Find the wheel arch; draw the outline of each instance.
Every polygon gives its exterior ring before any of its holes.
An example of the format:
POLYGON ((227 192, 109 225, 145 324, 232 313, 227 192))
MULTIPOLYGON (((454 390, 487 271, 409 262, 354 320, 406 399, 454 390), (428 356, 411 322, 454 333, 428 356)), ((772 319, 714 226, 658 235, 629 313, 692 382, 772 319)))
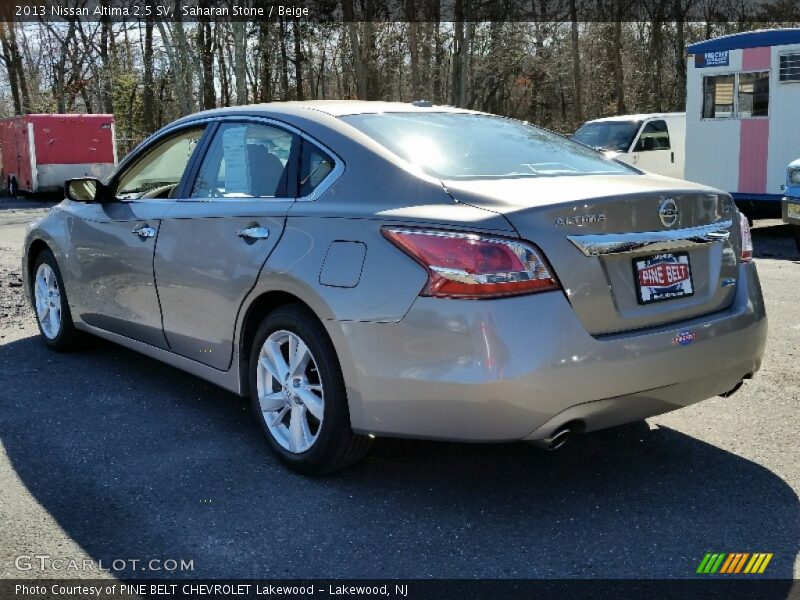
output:
POLYGON ((29 299, 32 297, 32 282, 34 275, 33 268, 37 259, 43 251, 49 251, 55 256, 53 249, 48 242, 41 238, 35 238, 28 244, 25 259, 25 272, 23 275, 23 282, 25 286, 26 294, 29 299))
POLYGON ((306 302, 295 294, 282 290, 277 289, 264 292, 254 298, 247 307, 241 322, 238 346, 238 372, 240 393, 245 396, 249 394, 249 384, 250 352, 254 337, 260 324, 269 313, 277 308, 287 305, 299 305, 306 309, 315 316, 318 320, 322 321, 316 311, 306 302))

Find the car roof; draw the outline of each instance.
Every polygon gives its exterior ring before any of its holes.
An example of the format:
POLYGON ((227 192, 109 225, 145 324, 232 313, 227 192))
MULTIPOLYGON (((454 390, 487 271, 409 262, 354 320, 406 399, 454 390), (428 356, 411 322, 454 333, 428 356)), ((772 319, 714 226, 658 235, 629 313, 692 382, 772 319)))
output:
POLYGON ((610 122, 619 121, 624 122, 641 121, 650 118, 670 118, 685 117, 685 112, 673 112, 671 113, 645 113, 613 116, 595 119, 586 122, 586 123, 603 122, 610 122))
POLYGON ((475 111, 444 105, 433 105, 398 102, 350 100, 315 100, 313 101, 293 101, 273 104, 291 105, 321 112, 334 116, 339 116, 359 114, 372 114, 388 112, 429 113, 471 113, 475 111))
POLYGON ((294 117, 302 117, 313 120, 323 120, 327 117, 337 117, 349 115, 364 114, 396 113, 400 112, 413 114, 436 113, 455 113, 482 114, 475 111, 442 105, 422 106, 411 103, 374 101, 346 100, 315 100, 311 101, 292 101, 242 105, 215 109, 199 112, 185 117, 176 122, 184 122, 201 118, 240 115, 258 116, 262 115, 294 117))

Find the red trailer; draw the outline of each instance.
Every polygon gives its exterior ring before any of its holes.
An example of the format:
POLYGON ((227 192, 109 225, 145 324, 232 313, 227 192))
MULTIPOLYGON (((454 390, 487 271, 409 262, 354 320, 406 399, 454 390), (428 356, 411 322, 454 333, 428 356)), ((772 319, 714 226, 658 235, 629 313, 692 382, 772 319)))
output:
POLYGON ((66 179, 85 176, 103 178, 116 166, 117 158, 113 115, 103 114, 86 115, 70 114, 30 114, 0 120, 0 153, 2 162, 1 181, 9 195, 14 196, 21 192, 57 191, 62 189, 66 179))

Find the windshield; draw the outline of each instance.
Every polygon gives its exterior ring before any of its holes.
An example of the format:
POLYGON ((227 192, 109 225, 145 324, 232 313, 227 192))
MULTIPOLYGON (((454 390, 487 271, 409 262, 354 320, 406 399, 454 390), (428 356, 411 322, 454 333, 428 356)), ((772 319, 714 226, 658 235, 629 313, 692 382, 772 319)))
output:
POLYGON ((599 122, 591 122, 584 125, 574 134, 573 138, 580 143, 599 149, 622 152, 627 152, 640 126, 640 121, 601 121, 599 122))
POLYGON ((495 116, 460 113, 384 113, 343 116, 343 120, 366 134, 397 155, 420 168, 429 175, 442 179, 479 179, 604 174, 631 174, 635 171, 610 160, 595 152, 560 136, 515 120, 495 116))

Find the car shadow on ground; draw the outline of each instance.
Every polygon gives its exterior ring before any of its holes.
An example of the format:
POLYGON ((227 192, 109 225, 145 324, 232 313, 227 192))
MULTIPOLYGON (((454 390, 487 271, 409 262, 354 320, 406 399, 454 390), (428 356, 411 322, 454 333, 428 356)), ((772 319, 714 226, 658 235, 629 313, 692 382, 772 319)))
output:
POLYGON ((158 362, 100 340, 81 353, 59 354, 48 351, 37 338, 27 338, 0 346, 0 435, 12 466, 30 494, 88 554, 107 563, 119 558, 193 560, 194 571, 181 573, 124 571, 122 576, 265 577, 483 577, 692 578, 705 552, 774 552, 767 576, 790 579, 800 539, 800 513, 797 495, 779 476, 755 463, 669 428, 652 429, 644 423, 579 437, 558 452, 547 453, 523 444, 474 445, 379 439, 368 458, 354 469, 326 478, 305 478, 288 472, 272 458, 244 400, 158 362))
POLYGON ((800 262, 800 252, 795 244, 790 226, 784 223, 772 224, 767 225, 762 222, 756 221, 756 226, 751 229, 753 241, 755 258, 783 259, 792 261, 800 262))

